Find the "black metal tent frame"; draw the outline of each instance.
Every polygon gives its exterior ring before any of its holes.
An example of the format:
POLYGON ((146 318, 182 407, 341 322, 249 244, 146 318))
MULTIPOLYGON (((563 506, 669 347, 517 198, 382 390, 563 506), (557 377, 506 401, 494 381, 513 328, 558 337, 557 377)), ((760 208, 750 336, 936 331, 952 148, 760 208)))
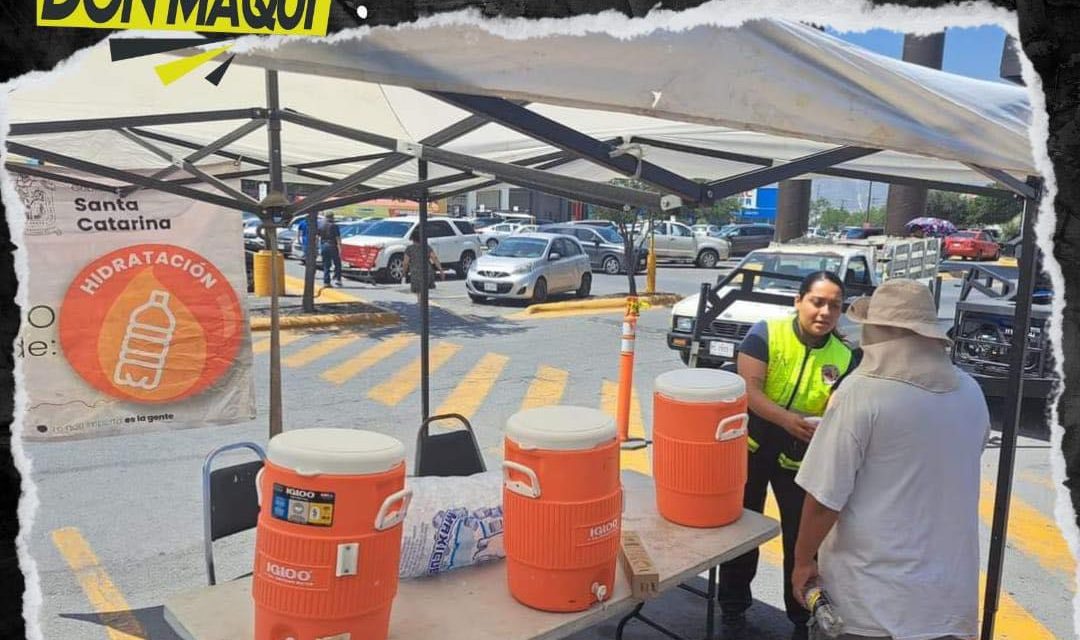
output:
MULTIPOLYGON (((12 124, 8 138, 110 129, 170 164, 149 177, 8 140, 8 152, 121 183, 108 184, 15 162, 5 164, 9 171, 105 191, 125 198, 140 189, 153 189, 230 209, 257 213, 266 224, 271 252, 277 256, 276 226, 297 214, 390 196, 416 198, 421 221, 426 223, 428 201, 505 183, 614 209, 674 210, 686 204, 707 205, 728 196, 809 173, 997 197, 1024 199, 1023 239, 1008 385, 1013 391, 1005 401, 1009 417, 1003 428, 983 623, 983 640, 991 639, 998 600, 1022 393, 1024 359, 1035 270, 1034 220, 1042 193, 1042 180, 1033 176, 1022 182, 998 169, 967 165, 995 182, 997 187, 982 187, 848 169, 837 166, 881 150, 844 145, 782 163, 767 158, 637 136, 600 141, 528 109, 524 104, 499 98, 441 92, 424 93, 472 114, 418 142, 405 141, 318 119, 280 106, 277 70, 266 70, 266 107, 211 111, 12 124), (559 150, 504 164, 447 150, 440 147, 489 123, 499 124, 554 147, 559 150), (280 133, 282 121, 379 148, 385 151, 284 166, 280 133), (756 167, 742 173, 702 184, 625 151, 632 144, 737 162, 756 167), (618 173, 635 177, 659 190, 659 194, 550 173, 546 170, 582 159, 618 173), (246 122, 207 145, 149 130, 144 127, 234 120, 246 122), (384 188, 372 188, 364 182, 415 159, 418 163, 417 182, 384 188), (285 201, 283 175, 288 172, 327 184, 301 202, 285 201), (227 147, 266 125, 269 158, 255 158, 228 151, 227 147), (269 174, 269 195, 260 203, 229 185, 223 180, 269 174), (258 167, 212 175, 195 164, 211 155, 258 167), (372 163, 340 179, 311 169, 368 161, 372 163), (427 176, 429 161, 459 171, 433 180, 427 176), (185 156, 175 155, 154 142, 193 150, 185 156), (435 193, 431 189, 479 179, 488 179, 435 193), (180 170, 191 177, 167 179, 180 170)), ((270 435, 281 432, 281 390, 277 284, 273 282, 271 303, 270 392, 270 435)), ((420 289, 422 419, 429 417, 429 307, 426 287, 420 289)), ((427 246, 426 224, 419 224, 422 245, 427 246)))

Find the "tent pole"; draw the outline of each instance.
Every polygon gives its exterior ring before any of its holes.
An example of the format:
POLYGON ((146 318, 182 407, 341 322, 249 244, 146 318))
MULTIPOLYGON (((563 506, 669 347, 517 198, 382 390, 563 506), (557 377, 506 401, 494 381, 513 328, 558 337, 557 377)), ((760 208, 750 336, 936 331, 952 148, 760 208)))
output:
MULTIPOLYGON (((429 380, 429 287, 420 285, 419 291, 421 334, 421 386, 422 420, 427 420, 430 415, 429 380)), ((429 248, 427 234, 428 208, 427 188, 421 191, 419 202, 419 230, 423 270, 424 275, 423 284, 436 275, 430 273, 431 266, 428 257, 429 248)), ((418 181, 423 181, 427 179, 428 165, 425 160, 418 160, 418 181)))
POLYGON ((992 528, 984 601, 981 640, 992 640, 996 613, 998 608, 1010 503, 1018 428, 1021 415, 1023 396, 1023 376, 1031 309, 1031 301, 1036 272, 1035 220, 1041 195, 1041 180, 1029 177, 1027 184, 1034 190, 1034 196, 1025 198, 1023 213, 1021 253, 1011 344, 1009 348, 1010 362, 1004 420, 1002 430, 992 528))
MULTIPOLYGON (((267 239, 271 246, 271 324, 270 347, 270 395, 269 432, 270 438, 283 432, 279 320, 279 309, 277 273, 277 249, 276 228, 270 225, 267 229, 267 239)), ((284 195, 282 176, 281 138, 281 123, 277 71, 268 69, 265 74, 268 111, 268 150, 270 157, 270 186, 269 193, 284 195)), ((309 235, 316 230, 310 229, 309 235)))

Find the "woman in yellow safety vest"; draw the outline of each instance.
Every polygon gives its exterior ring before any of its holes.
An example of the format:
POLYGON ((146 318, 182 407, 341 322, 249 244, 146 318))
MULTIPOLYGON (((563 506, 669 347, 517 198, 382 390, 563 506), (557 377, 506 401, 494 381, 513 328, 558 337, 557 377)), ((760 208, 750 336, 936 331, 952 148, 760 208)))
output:
MULTIPOLYGON (((748 479, 745 488, 744 507, 760 513, 764 511, 767 489, 770 484, 779 509, 782 528, 785 607, 788 617, 795 625, 792 640, 806 638, 808 613, 791 594, 791 575, 804 493, 794 480, 807 445, 815 430, 816 422, 808 419, 823 416, 833 384, 855 365, 852 349, 837 335, 836 326, 841 315, 844 293, 843 282, 833 272, 819 271, 804 277, 794 303, 795 316, 759 322, 752 327, 740 345, 737 360, 738 372, 746 382, 750 410, 748 479)), ((751 584, 757 569, 758 553, 756 549, 721 566, 718 595, 726 639, 755 636, 746 630, 745 612, 752 603, 751 584)))

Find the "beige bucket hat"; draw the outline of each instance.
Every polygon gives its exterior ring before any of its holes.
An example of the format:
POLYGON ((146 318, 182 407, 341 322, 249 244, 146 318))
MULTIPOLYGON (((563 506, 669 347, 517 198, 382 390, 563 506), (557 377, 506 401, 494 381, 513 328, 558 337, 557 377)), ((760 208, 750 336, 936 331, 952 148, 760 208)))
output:
POLYGON ((877 287, 871 297, 863 297, 856 300, 850 305, 846 315, 852 321, 860 324, 902 328, 926 337, 948 342, 950 340, 945 330, 940 327, 937 321, 937 310, 932 296, 927 286, 910 279, 891 279, 877 287))

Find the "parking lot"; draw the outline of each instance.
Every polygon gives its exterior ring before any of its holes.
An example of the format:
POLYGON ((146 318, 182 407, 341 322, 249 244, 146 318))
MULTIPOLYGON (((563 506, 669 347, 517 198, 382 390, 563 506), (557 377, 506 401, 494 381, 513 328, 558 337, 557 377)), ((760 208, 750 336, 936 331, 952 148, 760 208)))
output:
MULTIPOLYGON (((161 618, 161 602, 172 593, 204 585, 199 477, 203 457, 216 446, 244 439, 266 444, 267 415, 261 410, 257 419, 244 425, 33 446, 30 451, 40 507, 30 539, 44 597, 42 620, 45 637, 85 640, 139 637, 176 638, 161 618)), ((501 459, 502 428, 511 414, 523 408, 559 403, 596 407, 613 413, 617 388, 621 313, 571 310, 528 316, 521 303, 477 304, 470 301, 459 278, 440 282, 431 295, 431 413, 458 412, 471 419, 490 469, 501 459)), ((313 329, 282 332, 282 355, 285 428, 338 427, 370 429, 393 435, 405 443, 410 461, 420 420, 417 298, 403 285, 373 285, 347 280, 344 286, 323 295, 338 300, 356 298, 391 309, 403 316, 401 326, 372 329, 313 329)), ((1020 640, 1072 637, 1073 558, 1054 523, 1054 490, 1047 453, 1048 441, 1036 410, 1028 411, 1018 453, 1017 470, 998 637, 1020 640)), ((683 366, 665 343, 670 309, 645 310, 639 322, 630 433, 646 437, 650 430, 652 382, 659 373, 683 366)), ((789 629, 781 607, 779 539, 764 545, 750 622, 764 640, 786 638, 789 629)), ((675 589, 651 606, 655 617, 697 638, 701 635, 702 603, 690 594, 675 589)), ((658 271, 657 291, 690 296, 733 265, 730 261, 715 271, 665 264, 658 271)), ((229 577, 248 572, 253 536, 242 534, 218 544, 219 575, 229 577)), ((989 544, 997 449, 992 447, 984 455, 983 495, 980 504, 984 556, 989 544)), ((269 338, 253 335, 259 407, 267 406, 269 338)), ((627 277, 595 274, 594 296, 625 293, 627 277)), ((650 473, 649 452, 624 452, 624 468, 650 473)), ((957 281, 946 281, 939 317, 950 322, 957 281)), ((579 640, 613 637, 613 621, 575 636, 579 640)), ((293 260, 286 266, 291 291, 296 291, 303 269, 293 260)), ((656 638, 656 632, 632 622, 625 638, 656 638)))

